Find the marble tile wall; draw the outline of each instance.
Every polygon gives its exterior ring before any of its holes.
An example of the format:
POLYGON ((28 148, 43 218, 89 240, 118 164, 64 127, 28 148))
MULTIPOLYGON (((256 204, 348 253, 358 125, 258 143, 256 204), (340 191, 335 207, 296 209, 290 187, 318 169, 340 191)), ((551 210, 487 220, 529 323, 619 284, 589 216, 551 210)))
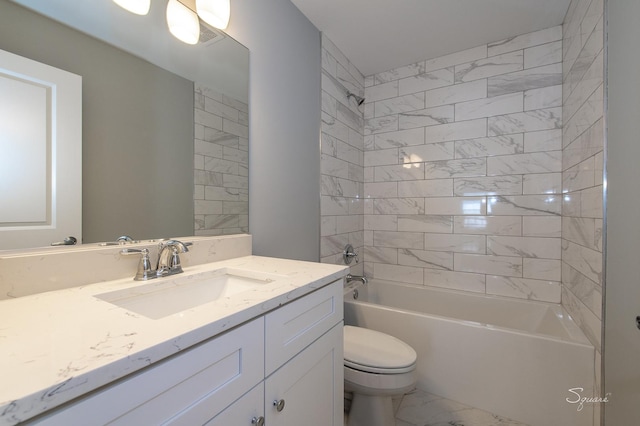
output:
MULTIPOLYGON (((603 0, 572 0, 563 27, 563 114, 564 120, 562 162, 562 189, 563 193, 562 218, 562 304, 576 321, 596 348, 596 364, 594 368, 597 390, 600 386, 600 361, 601 355, 603 263, 602 259, 603 201, 603 148, 604 140, 603 117, 604 100, 603 93, 604 69, 603 0)), ((599 411, 595 410, 595 424, 599 424, 599 411)))
POLYGON ((195 235, 223 235, 248 233, 248 104, 217 92, 196 82, 194 101, 195 99, 194 192, 194 225, 195 235))
POLYGON ((365 78, 364 143, 364 243, 365 273, 371 277, 460 290, 559 303, 561 298, 563 152, 562 27, 558 26, 412 64, 365 78))
POLYGON ((350 264, 352 273, 360 276, 363 272, 363 244, 364 208, 362 203, 364 171, 363 137, 364 129, 363 106, 358 106, 354 98, 347 98, 347 90, 359 96, 364 96, 364 76, 355 68, 341 51, 323 33, 322 38, 322 75, 321 80, 322 112, 321 137, 321 263, 344 264, 342 254, 346 244, 351 244, 359 255, 359 262, 350 264))

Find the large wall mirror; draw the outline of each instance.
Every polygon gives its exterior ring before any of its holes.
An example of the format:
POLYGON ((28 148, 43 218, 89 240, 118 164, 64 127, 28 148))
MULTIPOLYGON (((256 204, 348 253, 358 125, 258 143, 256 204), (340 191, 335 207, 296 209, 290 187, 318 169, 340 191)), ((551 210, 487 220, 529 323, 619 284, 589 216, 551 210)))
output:
MULTIPOLYGON (((111 0, 0 0, 0 49, 79 75, 82 79, 82 243, 111 242, 124 234, 137 240, 192 235, 222 235, 248 232, 248 101, 249 51, 226 34, 201 22, 201 36, 198 45, 186 45, 172 36, 167 27, 165 13, 168 0, 152 0, 149 15, 139 16, 122 9, 111 0)), ((195 0, 180 0, 188 7, 195 9, 195 0)))

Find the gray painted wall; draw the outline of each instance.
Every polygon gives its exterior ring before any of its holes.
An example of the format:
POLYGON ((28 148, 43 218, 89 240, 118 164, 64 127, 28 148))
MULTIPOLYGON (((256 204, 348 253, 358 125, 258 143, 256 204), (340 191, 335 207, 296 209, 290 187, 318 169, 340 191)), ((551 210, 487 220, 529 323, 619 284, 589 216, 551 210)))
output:
POLYGON ((320 156, 319 139, 321 114, 320 109, 320 33, 289 0, 233 0, 230 24, 227 33, 250 49, 250 112, 249 229, 253 237, 253 253, 260 255, 315 261, 319 261, 320 215, 320 156))
POLYGON ((83 76, 83 242, 108 241, 127 233, 135 238, 193 235, 193 83, 97 40, 37 15, 7 1, 1 0, 0 5, 0 48, 83 76))
POLYGON ((640 4, 637 0, 608 0, 608 66, 607 163, 606 167, 608 185, 606 219, 606 282, 605 291, 604 390, 611 393, 604 407, 606 425, 628 425, 637 424, 640 417, 640 333, 635 324, 635 317, 640 314, 640 275, 637 270, 640 251, 640 228, 638 224, 640 212, 640 166, 640 53, 638 49, 640 4))

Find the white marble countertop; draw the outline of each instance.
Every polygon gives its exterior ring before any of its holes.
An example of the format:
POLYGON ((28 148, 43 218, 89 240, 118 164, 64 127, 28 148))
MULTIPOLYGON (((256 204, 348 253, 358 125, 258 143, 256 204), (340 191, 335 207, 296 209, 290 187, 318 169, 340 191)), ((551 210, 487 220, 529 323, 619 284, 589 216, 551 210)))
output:
POLYGON ((94 297, 102 293, 160 281, 171 277, 144 282, 127 279, 99 283, 0 301, 0 420, 0 424, 11 425, 35 416, 227 330, 343 277, 347 272, 347 267, 334 265, 252 256, 248 256, 185 268, 185 274, 217 268, 230 267, 281 275, 285 277, 259 287, 158 319, 150 319, 94 297))

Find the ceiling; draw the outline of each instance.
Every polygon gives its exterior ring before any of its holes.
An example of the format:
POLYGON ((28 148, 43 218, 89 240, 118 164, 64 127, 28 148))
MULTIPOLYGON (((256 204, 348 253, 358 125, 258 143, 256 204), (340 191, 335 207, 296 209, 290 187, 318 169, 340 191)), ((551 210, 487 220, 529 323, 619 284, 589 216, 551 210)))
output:
POLYGON ((291 0, 310 21, 331 40, 364 75, 368 76, 422 60, 436 57, 514 36, 562 24, 571 0, 291 0))

